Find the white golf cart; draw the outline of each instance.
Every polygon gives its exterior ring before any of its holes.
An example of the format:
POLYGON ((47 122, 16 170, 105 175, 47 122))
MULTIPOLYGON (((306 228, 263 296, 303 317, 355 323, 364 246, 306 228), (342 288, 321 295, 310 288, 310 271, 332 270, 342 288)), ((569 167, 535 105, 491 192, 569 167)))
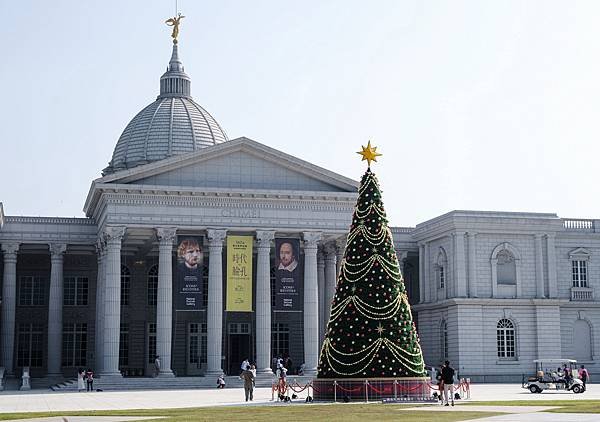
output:
POLYGON ((569 359, 542 359, 533 361, 536 366, 536 375, 526 379, 523 375, 522 387, 527 389, 532 393, 540 393, 545 390, 558 390, 571 391, 576 394, 585 392, 585 388, 581 380, 573 376, 577 369, 577 361, 569 359), (565 367, 569 370, 570 376, 565 376, 565 367))

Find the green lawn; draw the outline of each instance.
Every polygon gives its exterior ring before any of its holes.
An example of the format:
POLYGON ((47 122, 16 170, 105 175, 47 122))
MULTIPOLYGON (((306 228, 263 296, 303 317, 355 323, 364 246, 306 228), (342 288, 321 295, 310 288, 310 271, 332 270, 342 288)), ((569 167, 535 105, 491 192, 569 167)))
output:
POLYGON ((492 406, 558 406, 558 409, 548 410, 548 412, 559 413, 600 413, 600 400, 534 400, 536 401, 528 400, 516 400, 512 401, 500 401, 478 402, 467 402, 463 405, 492 406))
POLYGON ((350 404, 310 405, 298 404, 275 406, 236 406, 181 409, 160 409, 113 411, 23 413, 0 414, 0 420, 27 418, 59 416, 106 416, 110 415, 129 416, 167 416, 160 421, 274 421, 280 422, 284 420, 293 421, 313 421, 317 420, 338 421, 362 421, 366 420, 389 421, 400 419, 404 422, 438 422, 442 420, 446 422, 462 421, 498 415, 500 413, 484 412, 460 411, 456 409, 444 413, 424 411, 405 411, 401 405, 373 403, 375 404, 350 404))

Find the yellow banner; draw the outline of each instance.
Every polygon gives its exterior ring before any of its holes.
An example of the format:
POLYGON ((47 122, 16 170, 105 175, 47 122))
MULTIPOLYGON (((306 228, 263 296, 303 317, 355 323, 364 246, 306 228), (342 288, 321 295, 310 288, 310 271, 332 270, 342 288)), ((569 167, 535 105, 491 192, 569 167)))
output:
POLYGON ((226 311, 243 312, 252 312, 252 260, 253 236, 227 236, 227 286, 226 311))

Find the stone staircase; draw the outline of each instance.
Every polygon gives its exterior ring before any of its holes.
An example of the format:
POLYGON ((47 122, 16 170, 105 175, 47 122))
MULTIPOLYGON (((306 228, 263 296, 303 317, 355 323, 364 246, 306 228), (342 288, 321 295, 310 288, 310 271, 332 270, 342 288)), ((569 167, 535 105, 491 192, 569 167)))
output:
MULTIPOLYGON (((100 389, 104 391, 148 390, 177 389, 185 389, 216 388, 216 378, 210 377, 159 377, 155 378, 143 377, 100 377, 98 376, 94 378, 94 389, 100 389)), ((57 384, 50 387, 53 391, 77 391, 77 379, 71 379, 57 384)), ((256 380, 255 387, 271 387, 275 380, 275 376, 261 376, 259 375, 256 380)), ((226 384, 226 388, 239 388, 243 387, 243 381, 237 376, 225 376, 226 384)), ((312 380, 312 377, 296 376, 288 376, 288 383, 296 382, 303 386, 307 383, 312 380)), ((36 382, 36 386, 40 384, 36 382)))

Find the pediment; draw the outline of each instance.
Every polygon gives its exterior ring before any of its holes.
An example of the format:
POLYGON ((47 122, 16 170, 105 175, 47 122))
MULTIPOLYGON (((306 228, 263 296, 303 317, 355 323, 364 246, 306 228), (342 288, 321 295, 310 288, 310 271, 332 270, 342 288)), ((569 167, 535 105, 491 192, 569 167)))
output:
POLYGON ((579 247, 569 252, 569 258, 572 260, 588 260, 591 254, 588 250, 582 247, 579 247))
MULTIPOLYGON (((109 180, 100 180, 109 183, 195 188, 242 189, 292 191, 343 192, 356 192, 358 183, 329 171, 246 138, 241 138, 195 152, 132 169, 131 173, 109 180)), ((123 172, 113 175, 118 176, 123 172)))
POLYGON ((117 186, 121 187, 129 185, 133 188, 168 188, 168 190, 187 189, 265 192, 312 192, 325 194, 332 193, 355 194, 360 183, 247 138, 240 138, 209 147, 187 154, 172 157, 152 163, 114 173, 95 180, 92 184, 84 209, 88 214, 99 193, 96 188, 100 186, 117 186))

